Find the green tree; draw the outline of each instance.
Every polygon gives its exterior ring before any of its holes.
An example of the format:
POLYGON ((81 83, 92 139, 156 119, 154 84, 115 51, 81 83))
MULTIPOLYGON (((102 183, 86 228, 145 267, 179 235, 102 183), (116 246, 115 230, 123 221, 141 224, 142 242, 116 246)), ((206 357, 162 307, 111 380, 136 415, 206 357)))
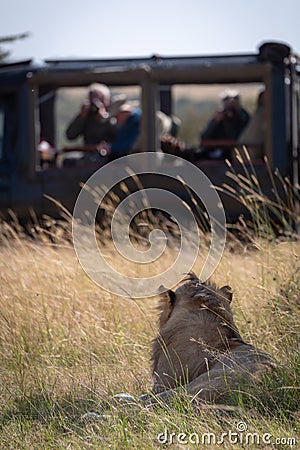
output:
POLYGON ((2 48, 2 44, 10 43, 15 41, 27 38, 29 35, 28 31, 23 33, 17 34, 9 36, 0 37, 0 62, 1 62, 10 55, 10 51, 5 50, 2 48))

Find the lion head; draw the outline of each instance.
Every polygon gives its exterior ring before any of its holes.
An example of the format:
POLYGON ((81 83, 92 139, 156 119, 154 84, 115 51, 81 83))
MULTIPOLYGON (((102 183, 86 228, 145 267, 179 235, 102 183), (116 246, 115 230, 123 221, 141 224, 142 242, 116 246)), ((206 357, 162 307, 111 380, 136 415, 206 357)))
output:
POLYGON ((170 290, 161 295, 159 323, 159 334, 153 343, 152 354, 154 385, 154 392, 157 393, 167 389, 172 389, 179 385, 189 382, 210 369, 211 365, 218 357, 219 352, 227 351, 233 346, 239 345, 242 341, 234 322, 230 305, 232 300, 232 290, 228 285, 218 289, 214 282, 202 283, 192 272, 184 281, 182 285, 174 291, 170 290))

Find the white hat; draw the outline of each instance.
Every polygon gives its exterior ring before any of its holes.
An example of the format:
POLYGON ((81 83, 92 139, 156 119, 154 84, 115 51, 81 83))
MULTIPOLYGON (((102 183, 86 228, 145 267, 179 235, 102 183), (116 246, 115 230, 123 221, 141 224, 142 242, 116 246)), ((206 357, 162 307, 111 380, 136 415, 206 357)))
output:
POLYGON ((89 87, 89 93, 90 99, 92 95, 97 94, 103 97, 103 103, 107 106, 109 105, 111 96, 110 91, 110 89, 105 84, 97 83, 92 83, 89 87))
POLYGON ((130 112, 137 108, 139 106, 139 102, 135 101, 126 101, 126 97, 124 97, 117 100, 115 101, 111 104, 109 108, 109 112, 111 116, 116 116, 118 113, 123 112, 130 112))
POLYGON ((230 100, 232 99, 239 100, 240 94, 238 90, 236 89, 225 89, 220 95, 221 100, 224 101, 230 100))

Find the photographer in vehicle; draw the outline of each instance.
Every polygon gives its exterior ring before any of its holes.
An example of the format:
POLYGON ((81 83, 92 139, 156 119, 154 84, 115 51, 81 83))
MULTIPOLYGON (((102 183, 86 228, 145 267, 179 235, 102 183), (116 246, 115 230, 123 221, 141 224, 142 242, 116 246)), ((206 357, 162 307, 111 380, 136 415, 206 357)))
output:
POLYGON ((197 159, 229 159, 230 161, 232 147, 246 126, 250 117, 248 112, 241 106, 240 99, 240 95, 237 90, 229 89, 222 93, 221 98, 221 106, 216 112, 214 116, 200 136, 201 142, 199 152, 197 155, 197 159), (220 141, 220 146, 219 144, 213 141, 220 141))
POLYGON ((82 104, 80 112, 71 122, 68 126, 66 131, 66 135, 69 140, 73 140, 82 135, 84 140, 84 145, 96 145, 103 141, 113 142, 115 135, 115 121, 111 119, 108 110, 110 105, 111 97, 109 89, 105 84, 94 83, 89 86, 88 97, 82 104))

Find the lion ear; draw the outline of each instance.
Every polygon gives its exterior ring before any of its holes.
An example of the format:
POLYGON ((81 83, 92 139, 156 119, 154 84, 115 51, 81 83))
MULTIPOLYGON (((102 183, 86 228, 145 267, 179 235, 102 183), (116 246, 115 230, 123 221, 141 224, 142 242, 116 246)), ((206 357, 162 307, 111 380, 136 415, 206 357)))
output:
POLYGON ((162 286, 159 288, 163 288, 162 293, 161 293, 157 309, 160 311, 159 320, 159 329, 161 329, 166 323, 169 319, 172 313, 175 301, 175 292, 172 291, 167 289, 162 286))
POLYGON ((173 306, 175 302, 175 299, 176 295, 174 291, 170 290, 168 290, 168 294, 171 307, 172 306, 173 306))
POLYGON ((160 285, 158 289, 158 293, 164 296, 164 294, 166 294, 169 302, 170 306, 173 306, 175 301, 175 296, 176 296, 175 292, 170 289, 169 289, 162 285, 160 285))
POLYGON ((229 301, 229 304, 232 300, 233 296, 232 288, 228 285, 226 285, 222 287, 219 292, 223 296, 229 301))

